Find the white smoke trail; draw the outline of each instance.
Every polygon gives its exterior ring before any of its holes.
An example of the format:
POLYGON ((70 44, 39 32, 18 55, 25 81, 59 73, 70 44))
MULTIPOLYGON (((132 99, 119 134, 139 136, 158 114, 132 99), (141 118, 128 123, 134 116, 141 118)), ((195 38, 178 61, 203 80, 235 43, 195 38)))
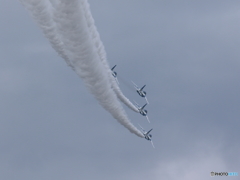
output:
POLYGON ((102 64, 99 56, 98 49, 94 46, 94 42, 91 36, 92 35, 87 26, 87 22, 84 13, 81 1, 76 0, 72 0, 70 4, 68 0, 60 0, 61 3, 58 8, 54 15, 57 26, 60 31, 60 34, 62 34, 62 40, 66 45, 66 49, 71 56, 72 63, 75 68, 77 72, 85 82, 87 86, 95 96, 98 100, 101 105, 107 110, 123 125, 136 134, 142 136, 141 132, 140 132, 131 124, 126 115, 122 107, 111 88, 109 81, 109 74, 107 73, 103 63, 102 64))
MULTIPOLYGON (((53 20, 55 24, 53 29, 57 36, 63 50, 65 57, 76 72, 84 81, 88 88, 103 107, 116 119, 131 132, 135 134, 140 137, 144 137, 142 133, 130 122, 126 114, 111 87, 111 84, 109 80, 109 75, 106 70, 106 68, 100 59, 97 47, 94 43, 95 43, 92 38, 92 35, 89 30, 84 12, 81 5, 85 0, 60 0, 53 15, 53 20)), ((32 8, 28 8, 33 15, 43 30, 43 32, 45 27, 41 25, 45 19, 45 16, 42 16, 43 12, 38 10, 39 9, 43 10, 44 2, 39 3, 39 0, 22 0, 23 4, 27 6, 27 8, 30 4, 32 8)), ((50 40, 51 36, 45 36, 50 40)), ((54 45, 55 41, 51 41, 54 45)))
POLYGON ((32 16, 38 24, 42 30, 45 36, 49 41, 51 45, 56 51, 66 62, 70 67, 74 68, 71 64, 69 59, 64 51, 63 47, 63 43, 60 40, 56 32, 55 25, 52 19, 52 15, 51 11, 52 11, 49 1, 43 0, 19 0, 25 7, 27 9, 30 11, 32 16))
POLYGON ((93 17, 92 16, 90 8, 88 1, 82 1, 81 7, 82 6, 83 8, 85 17, 86 17, 88 28, 95 45, 97 49, 98 54, 100 58, 100 59, 104 65, 109 76, 112 87, 118 98, 127 106, 134 111, 138 113, 139 112, 138 110, 131 102, 122 92, 117 84, 115 79, 112 75, 112 73, 106 57, 106 52, 103 44, 100 38, 100 36, 96 28, 93 17))

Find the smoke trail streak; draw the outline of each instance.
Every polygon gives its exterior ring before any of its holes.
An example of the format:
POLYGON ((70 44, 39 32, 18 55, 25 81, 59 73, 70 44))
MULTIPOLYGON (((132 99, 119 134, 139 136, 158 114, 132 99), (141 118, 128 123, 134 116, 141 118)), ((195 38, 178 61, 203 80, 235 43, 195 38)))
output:
MULTIPOLYGON (((131 132, 135 134, 140 137, 144 137, 142 133, 131 123, 111 87, 112 85, 109 80, 109 74, 105 66, 101 61, 99 54, 98 49, 92 37, 92 33, 90 32, 88 27, 87 22, 83 9, 82 4, 86 0, 60 0, 58 5, 52 10, 54 11, 52 15, 53 19, 48 21, 50 22, 54 21, 54 32, 60 43, 64 53, 65 57, 78 75, 82 78, 88 88, 98 101, 102 107, 104 107, 114 118, 131 132)), ((43 1, 41 2, 38 0, 22 0, 23 4, 26 5, 37 21, 44 32, 46 27, 42 25, 46 19, 45 13, 43 13, 46 8, 42 7, 45 5, 43 1)), ((50 40, 51 36, 45 36, 50 40)), ((54 44, 57 41, 50 42, 54 44)), ((48 17, 52 17, 48 13, 48 17)))
POLYGON ((45 36, 49 41, 51 45, 60 56, 61 57, 63 58, 70 67, 74 68, 71 64, 69 59, 64 51, 63 47, 63 43, 62 43, 57 35, 54 22, 52 20, 51 7, 48 1, 42 0, 19 0, 25 7, 27 9, 30 11, 32 16, 38 24, 42 30, 45 36))
POLYGON ((83 8, 85 17, 86 17, 88 27, 91 34, 91 36, 97 49, 98 54, 100 58, 100 59, 104 65, 108 74, 113 89, 119 99, 127 106, 134 111, 138 113, 139 112, 138 110, 131 102, 122 92, 117 84, 115 79, 112 75, 111 70, 106 57, 106 52, 103 44, 100 38, 100 36, 98 32, 94 23, 94 20, 91 13, 89 3, 86 1, 82 1, 82 4, 81 4, 83 8))
POLYGON ((84 15, 83 7, 82 7, 80 2, 84 1, 73 0, 70 4, 68 0, 60 0, 61 3, 58 8, 54 15, 58 29, 60 30, 60 34, 63 34, 62 40, 66 46, 67 51, 72 55, 72 63, 76 69, 76 71, 85 82, 87 86, 94 95, 101 105, 107 110, 123 125, 131 131, 138 135, 143 136, 131 123, 128 119, 122 107, 111 88, 109 81, 109 75, 106 70, 103 64, 100 60, 99 54, 96 47, 93 40, 92 41, 91 33, 87 27, 87 21, 84 15))

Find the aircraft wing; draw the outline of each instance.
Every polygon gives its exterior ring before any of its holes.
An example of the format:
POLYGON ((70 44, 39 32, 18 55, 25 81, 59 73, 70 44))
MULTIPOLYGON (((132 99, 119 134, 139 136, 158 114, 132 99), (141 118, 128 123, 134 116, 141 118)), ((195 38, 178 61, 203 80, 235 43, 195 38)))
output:
POLYGON ((111 70, 113 71, 116 66, 117 65, 113 66, 111 70))
POLYGON ((132 81, 131 81, 135 88, 138 89, 139 89, 137 85, 132 81))
POLYGON ((135 101, 134 102, 135 104, 138 109, 140 108, 139 104, 135 101))
POLYGON ((146 131, 139 125, 141 124, 138 124, 140 128, 141 128, 144 133, 146 131))

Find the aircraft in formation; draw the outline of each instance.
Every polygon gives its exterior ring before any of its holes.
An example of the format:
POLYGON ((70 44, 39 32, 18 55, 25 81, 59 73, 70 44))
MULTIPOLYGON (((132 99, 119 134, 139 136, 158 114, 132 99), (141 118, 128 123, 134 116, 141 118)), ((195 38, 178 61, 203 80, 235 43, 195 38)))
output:
POLYGON ((114 65, 111 69, 112 73, 112 75, 115 79, 118 84, 119 84, 119 82, 117 78, 117 72, 114 71, 114 68, 118 65, 114 65))
POLYGON ((152 135, 150 133, 153 129, 148 130, 150 131, 146 131, 139 125, 143 134, 145 138, 145 139, 150 141, 153 147, 154 148, 155 148, 152 140, 152 135))
POLYGON ((114 65, 111 70, 112 72, 113 77, 115 77, 116 79, 117 75, 117 74, 114 70, 114 68, 118 65, 114 65))
POLYGON ((132 81, 131 81, 133 84, 138 94, 142 97, 144 97, 148 105, 149 103, 147 99, 146 94, 147 94, 145 90, 144 92, 143 89, 144 89, 146 85, 145 85, 141 88, 140 88, 132 81))
MULTIPOLYGON (((133 83, 134 87, 135 88, 137 93, 142 97, 144 97, 147 103, 143 106, 141 107, 134 101, 138 110, 140 114, 146 117, 149 123, 150 123, 149 119, 147 115, 147 110, 144 109, 147 104, 149 104, 148 99, 147 101, 146 93, 147 95, 146 91, 143 91, 143 89, 144 89, 146 85, 144 85, 144 86, 140 88, 132 81, 131 82, 133 83)), ((151 143, 153 147, 154 148, 155 148, 152 140, 152 135, 150 133, 153 129, 148 130, 150 131, 146 131, 139 125, 141 129, 142 134, 143 134, 145 139, 151 141, 151 143)), ((116 65, 111 68, 111 69, 113 77, 115 78, 118 84, 119 84, 117 77, 117 73, 114 70, 114 69, 116 66, 116 65)))
POLYGON ((143 106, 141 107, 134 101, 138 110, 141 115, 146 117, 149 123, 150 123, 149 119, 147 115, 147 110, 144 109, 147 104, 147 103, 143 106))

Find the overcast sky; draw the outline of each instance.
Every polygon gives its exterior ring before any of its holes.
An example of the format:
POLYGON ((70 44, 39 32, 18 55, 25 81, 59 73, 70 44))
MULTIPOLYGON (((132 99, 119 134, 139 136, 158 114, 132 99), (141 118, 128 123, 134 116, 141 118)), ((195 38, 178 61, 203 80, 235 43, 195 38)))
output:
MULTIPOLYGON (((240 134, 240 22, 240 0, 199 0, 195 1, 185 0, 181 1, 175 0, 166 1, 124 0, 119 1, 105 0, 89 0, 94 19, 107 53, 108 59, 111 66, 117 64, 116 69, 122 90, 129 99, 136 100, 141 106, 146 102, 134 90, 130 83, 131 79, 140 86, 147 84, 146 89, 150 104, 146 106, 151 125, 142 116, 125 108, 131 121, 136 125, 140 124, 147 130, 152 128, 153 141, 156 148, 152 148, 151 143, 130 133, 102 108, 87 90, 82 81, 71 68, 66 65, 65 61, 58 56, 26 10, 17 0, 13 1, 0 0, 0 56, 1 60, 0 71, 0 180, 69 180, 90 179, 119 180, 126 179, 137 180, 141 179, 158 180, 196 180, 211 179, 210 172, 240 172, 240 146, 239 142, 240 134)), ((240 177, 222 177, 221 179, 236 179, 240 177)))

